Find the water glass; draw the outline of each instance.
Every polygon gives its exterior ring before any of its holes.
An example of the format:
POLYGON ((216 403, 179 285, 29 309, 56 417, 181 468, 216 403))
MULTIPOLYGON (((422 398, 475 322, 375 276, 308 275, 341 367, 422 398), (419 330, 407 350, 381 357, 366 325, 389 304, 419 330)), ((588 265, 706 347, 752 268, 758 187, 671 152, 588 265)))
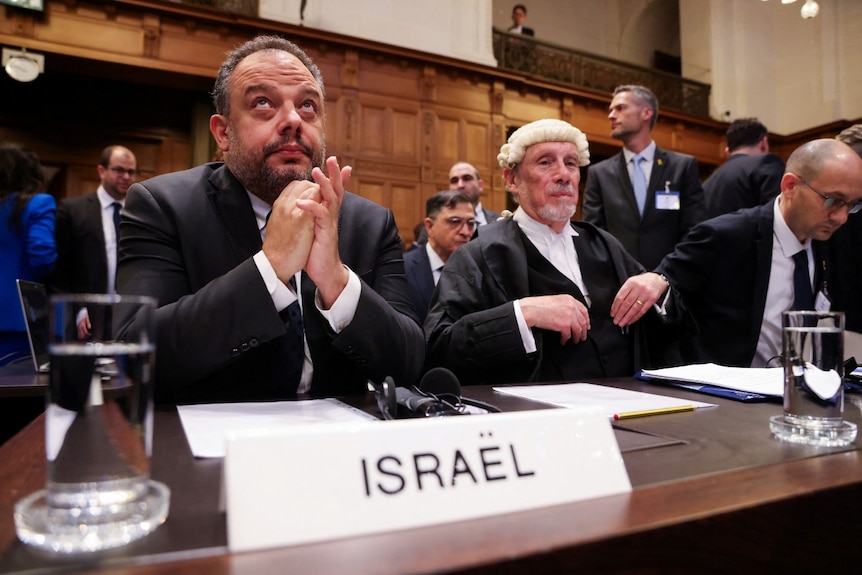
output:
POLYGON ((844 361, 843 353, 844 317, 843 312, 789 311, 783 314, 784 411, 782 415, 771 417, 770 430, 780 439, 793 442, 826 446, 844 446, 855 440, 857 429, 855 424, 843 421, 844 391, 842 380, 844 361))
POLYGON ((46 486, 16 503, 15 514, 16 532, 23 542, 52 552, 69 554, 91 552, 117 547, 148 535, 166 520, 169 503, 169 490, 164 484, 150 480, 149 468, 152 440, 152 395, 155 355, 155 299, 146 297, 119 295, 70 294, 51 297, 48 312, 50 328, 49 342, 50 372, 45 414, 46 486))

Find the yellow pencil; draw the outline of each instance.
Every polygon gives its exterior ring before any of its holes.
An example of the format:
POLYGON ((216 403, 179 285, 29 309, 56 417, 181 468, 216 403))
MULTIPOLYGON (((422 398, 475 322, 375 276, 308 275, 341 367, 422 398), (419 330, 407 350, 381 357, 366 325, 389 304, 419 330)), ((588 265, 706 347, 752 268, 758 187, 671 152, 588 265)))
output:
POLYGON ((648 410, 627 412, 614 414, 614 420, 627 419, 655 415, 659 415, 691 411, 695 410, 695 406, 689 405, 681 406, 664 408, 648 410))

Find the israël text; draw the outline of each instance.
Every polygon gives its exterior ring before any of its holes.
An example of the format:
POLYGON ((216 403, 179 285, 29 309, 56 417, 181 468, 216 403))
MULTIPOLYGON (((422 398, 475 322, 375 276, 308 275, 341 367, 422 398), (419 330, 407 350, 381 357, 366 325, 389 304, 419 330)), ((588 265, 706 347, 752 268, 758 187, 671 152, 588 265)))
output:
MULTIPOLYGON (((408 456, 382 455, 375 458, 361 458, 361 466, 366 497, 377 495, 396 495, 406 490, 447 489, 466 483, 478 484, 498 481, 519 480, 535 476, 535 470, 526 469, 519 463, 514 444, 503 445, 488 445, 469 450, 456 448, 451 452, 444 453, 427 451, 416 452, 408 456)), ((481 438, 491 438, 492 434, 479 433, 481 438)))

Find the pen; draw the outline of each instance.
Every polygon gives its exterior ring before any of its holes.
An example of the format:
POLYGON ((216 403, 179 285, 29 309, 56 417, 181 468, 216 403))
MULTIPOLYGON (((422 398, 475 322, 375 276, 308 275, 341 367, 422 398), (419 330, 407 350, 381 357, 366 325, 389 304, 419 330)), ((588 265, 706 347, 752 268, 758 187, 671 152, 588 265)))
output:
POLYGON ((692 411, 696 408, 690 404, 685 406, 682 406, 663 408, 648 410, 636 411, 614 414, 613 418, 616 420, 627 419, 646 416, 667 414, 692 411))

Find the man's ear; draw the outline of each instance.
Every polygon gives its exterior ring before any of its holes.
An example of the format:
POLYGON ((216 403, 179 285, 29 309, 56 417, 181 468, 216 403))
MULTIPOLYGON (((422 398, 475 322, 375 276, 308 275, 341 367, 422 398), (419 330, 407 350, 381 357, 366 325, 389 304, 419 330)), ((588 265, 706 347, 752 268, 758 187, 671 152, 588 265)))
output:
POLYGON ((218 114, 215 114, 210 117, 209 127, 217 145, 221 150, 225 152, 229 150, 228 137, 229 122, 226 116, 218 114))

